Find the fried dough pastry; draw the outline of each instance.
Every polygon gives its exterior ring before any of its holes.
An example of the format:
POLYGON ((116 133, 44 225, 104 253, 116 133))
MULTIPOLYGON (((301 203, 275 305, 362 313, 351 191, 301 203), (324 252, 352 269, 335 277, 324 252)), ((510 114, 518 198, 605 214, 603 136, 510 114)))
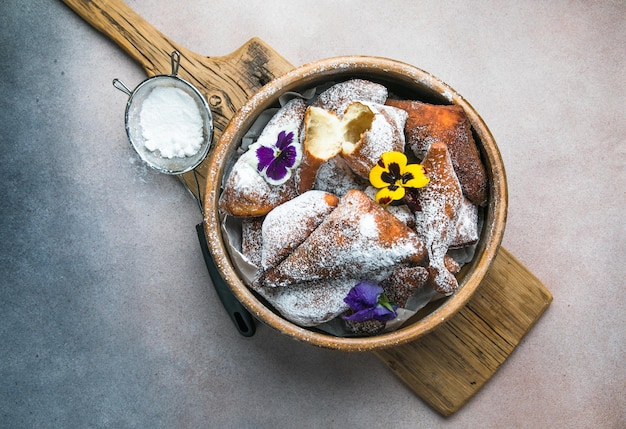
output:
POLYGON ((377 162, 382 153, 392 151, 404 151, 405 142, 404 127, 407 117, 405 110, 379 104, 368 104, 361 102, 354 102, 347 106, 342 117, 331 111, 312 106, 307 109, 304 120, 303 160, 296 174, 299 192, 302 193, 313 188, 320 168, 324 163, 341 154, 346 163, 355 174, 363 178, 367 178, 370 170, 377 162))
MULTIPOLYGON (((238 217, 261 216, 266 214, 275 207, 291 199, 297 195, 296 183, 293 175, 284 183, 277 186, 269 185, 253 165, 256 165, 256 156, 252 150, 247 150, 236 162, 224 186, 223 192, 220 198, 220 209, 230 215, 238 217)), ((296 130, 298 145, 301 133, 297 131, 301 129, 307 106, 303 100, 297 98, 289 101, 271 118, 258 137, 257 142, 274 141, 281 130, 289 129, 296 130)))
MULTIPOLYGON (((341 154, 351 169, 358 175, 368 179, 370 170, 378 161, 383 153, 396 151, 404 153, 405 143, 404 127, 408 116, 404 110, 379 104, 359 103, 368 107, 374 115, 371 127, 358 138, 346 139, 341 154)), ((349 105, 347 112, 354 105, 349 105)))
POLYGON ((317 173, 313 189, 320 190, 334 194, 338 196, 342 196, 351 189, 365 189, 368 183, 362 178, 354 173, 347 164, 345 160, 340 156, 335 156, 321 165, 317 173))
POLYGON ((309 281, 344 278, 360 278, 400 264, 424 264, 427 252, 424 245, 417 234, 361 191, 351 189, 340 201, 338 205, 311 234, 307 239, 279 264, 261 275, 259 281, 263 286, 278 287, 309 281))
POLYGON ((285 183, 276 187, 269 185, 247 159, 250 155, 255 156, 249 152, 245 152, 235 163, 225 184, 224 189, 220 197, 219 206, 220 210, 232 216, 239 217, 255 217, 264 215, 274 208, 298 195, 294 176, 285 183))
POLYGON ((271 210, 264 219, 262 227, 262 249, 261 266, 264 271, 275 266, 297 247, 315 230, 327 215, 335 209, 339 202, 339 197, 322 191, 311 190, 271 210))
POLYGON ((303 159, 300 167, 296 173, 298 190, 302 193, 313 188, 320 167, 329 160, 340 154, 345 146, 353 147, 372 126, 375 116, 374 112, 367 106, 359 102, 350 104, 346 110, 345 115, 341 118, 335 113, 318 107, 312 106, 307 109, 304 120, 303 159))
POLYGON ((471 126, 463 108, 457 105, 436 105, 415 101, 388 99, 385 104, 403 109, 408 113, 405 129, 407 144, 416 155, 420 158, 424 157, 431 144, 438 141, 447 144, 453 165, 464 194, 471 202, 478 206, 484 206, 487 202, 487 175, 471 131, 471 126))
POLYGON ((421 266, 402 266, 394 269, 390 276, 381 283, 381 287, 383 288, 388 299, 399 307, 405 307, 409 298, 426 285, 428 278, 428 270, 421 266))
POLYGON ((302 326, 315 326, 328 321, 344 313, 350 307, 343 301, 346 295, 358 280, 350 279, 340 279, 338 280, 331 280, 310 282, 282 287, 265 287, 257 284, 252 286, 254 290, 262 296, 287 319, 302 326))
POLYGON ((446 145, 440 141, 431 145, 422 163, 426 172, 430 179, 428 186, 420 189, 417 196, 421 211, 415 211, 417 232, 425 244, 428 253, 429 261, 428 269, 429 273, 429 283, 435 290, 446 295, 452 294, 458 287, 458 281, 445 265, 446 254, 451 243, 456 236, 456 230, 458 215, 463 199, 461 186, 456 176, 446 145))
POLYGON ((332 112, 341 117, 342 117, 347 106, 356 101, 379 104, 384 104, 388 96, 388 91, 385 86, 377 83, 361 79, 353 79, 337 83, 320 93, 312 105, 332 112))

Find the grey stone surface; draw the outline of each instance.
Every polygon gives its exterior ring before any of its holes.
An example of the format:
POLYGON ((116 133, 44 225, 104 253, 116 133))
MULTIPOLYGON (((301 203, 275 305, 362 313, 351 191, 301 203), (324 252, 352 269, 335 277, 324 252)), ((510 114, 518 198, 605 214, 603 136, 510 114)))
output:
POLYGON ((276 0, 183 2, 134 0, 127 2, 144 18, 174 40, 201 54, 226 55, 257 35, 296 65, 326 57, 349 54, 381 55, 410 63, 433 73, 464 95, 482 115, 498 142, 508 171, 510 210, 504 245, 546 284, 556 298, 552 306, 490 382, 459 413, 445 420, 423 403, 371 354, 343 354, 300 344, 261 325, 253 338, 239 337, 219 303, 203 263, 194 227, 201 220, 196 205, 174 178, 156 174, 138 162, 126 140, 122 119, 126 98, 110 85, 115 76, 134 87, 146 76, 117 46, 91 28, 60 1, 11 0, 0 3, 0 181, 0 428, 223 428, 358 427, 553 427, 626 427, 625 302, 624 296, 626 124, 624 120, 626 7, 623 1, 479 2, 362 2, 352 1, 280 2, 276 0))

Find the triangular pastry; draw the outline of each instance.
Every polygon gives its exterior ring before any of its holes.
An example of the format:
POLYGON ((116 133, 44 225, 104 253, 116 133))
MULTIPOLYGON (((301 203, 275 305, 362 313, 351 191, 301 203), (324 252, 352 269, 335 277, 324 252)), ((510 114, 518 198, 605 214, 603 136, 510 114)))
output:
POLYGON ((260 283, 266 286, 275 287, 323 279, 344 278, 363 278, 368 275, 401 264, 423 264, 426 257, 426 249, 417 234, 361 191, 351 189, 340 201, 338 205, 309 237, 276 267, 261 274, 260 283))
MULTIPOLYGON (((273 208, 291 199, 297 195, 296 182, 293 175, 285 183, 278 185, 270 185, 254 166, 257 162, 256 156, 253 150, 249 149, 236 162, 224 186, 223 192, 220 198, 220 210, 237 217, 258 216, 265 215, 273 208)), ((270 147, 282 131, 289 130, 293 132, 296 144, 300 146, 302 124, 306 110, 306 104, 302 99, 296 98, 286 103, 270 120, 263 129, 255 143, 265 143, 270 147)))
POLYGON ((338 204, 339 200, 338 196, 321 191, 311 190, 275 208, 267 214, 263 222, 262 231, 261 268, 266 270, 278 264, 307 238, 319 225, 323 220, 338 204))
POLYGON ((302 326, 315 326, 328 321, 344 313, 350 307, 344 302, 345 297, 358 280, 348 279, 340 279, 338 280, 318 281, 292 285, 278 288, 253 285, 253 289, 263 297, 287 319, 302 326))

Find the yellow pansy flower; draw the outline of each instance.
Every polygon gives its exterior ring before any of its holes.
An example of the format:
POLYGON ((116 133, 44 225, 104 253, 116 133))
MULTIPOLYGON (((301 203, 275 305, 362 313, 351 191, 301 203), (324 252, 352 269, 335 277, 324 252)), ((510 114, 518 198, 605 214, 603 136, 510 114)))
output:
POLYGON ((382 205, 387 205, 396 200, 401 200, 405 195, 405 188, 420 188, 425 186, 429 183, 429 179, 425 174, 422 164, 407 164, 408 160, 404 152, 384 152, 375 166, 370 171, 369 178, 371 185, 379 189, 376 195, 376 202, 382 205))

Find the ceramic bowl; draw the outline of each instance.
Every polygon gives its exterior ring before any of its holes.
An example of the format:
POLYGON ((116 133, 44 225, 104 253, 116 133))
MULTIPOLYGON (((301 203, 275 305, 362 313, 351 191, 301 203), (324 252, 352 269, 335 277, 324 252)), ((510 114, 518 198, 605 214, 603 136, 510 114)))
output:
POLYGON ((451 87, 427 72, 408 64, 384 58, 356 56, 325 59, 301 66, 270 82, 251 98, 233 117, 210 156, 204 205, 205 217, 205 230, 210 248, 221 273, 235 295, 256 318, 280 332, 297 340, 327 348, 348 351, 364 351, 396 346, 415 340, 427 334, 452 317, 465 305, 480 285, 488 271, 498 251, 505 227, 507 208, 507 190, 504 166, 496 143, 486 124, 470 104, 451 87), (260 114, 268 108, 277 106, 279 97, 288 91, 300 91, 332 82, 344 81, 353 78, 361 78, 384 84, 393 93, 403 98, 417 100, 434 104, 454 104, 462 106, 468 117, 488 175, 489 187, 489 199, 484 211, 484 223, 474 257, 457 276, 460 287, 453 295, 433 302, 417 314, 398 330, 369 337, 338 337, 313 329, 301 327, 287 320, 266 304, 245 285, 239 277, 226 248, 221 229, 218 208, 221 184, 227 168, 235 157, 243 136, 260 114))

